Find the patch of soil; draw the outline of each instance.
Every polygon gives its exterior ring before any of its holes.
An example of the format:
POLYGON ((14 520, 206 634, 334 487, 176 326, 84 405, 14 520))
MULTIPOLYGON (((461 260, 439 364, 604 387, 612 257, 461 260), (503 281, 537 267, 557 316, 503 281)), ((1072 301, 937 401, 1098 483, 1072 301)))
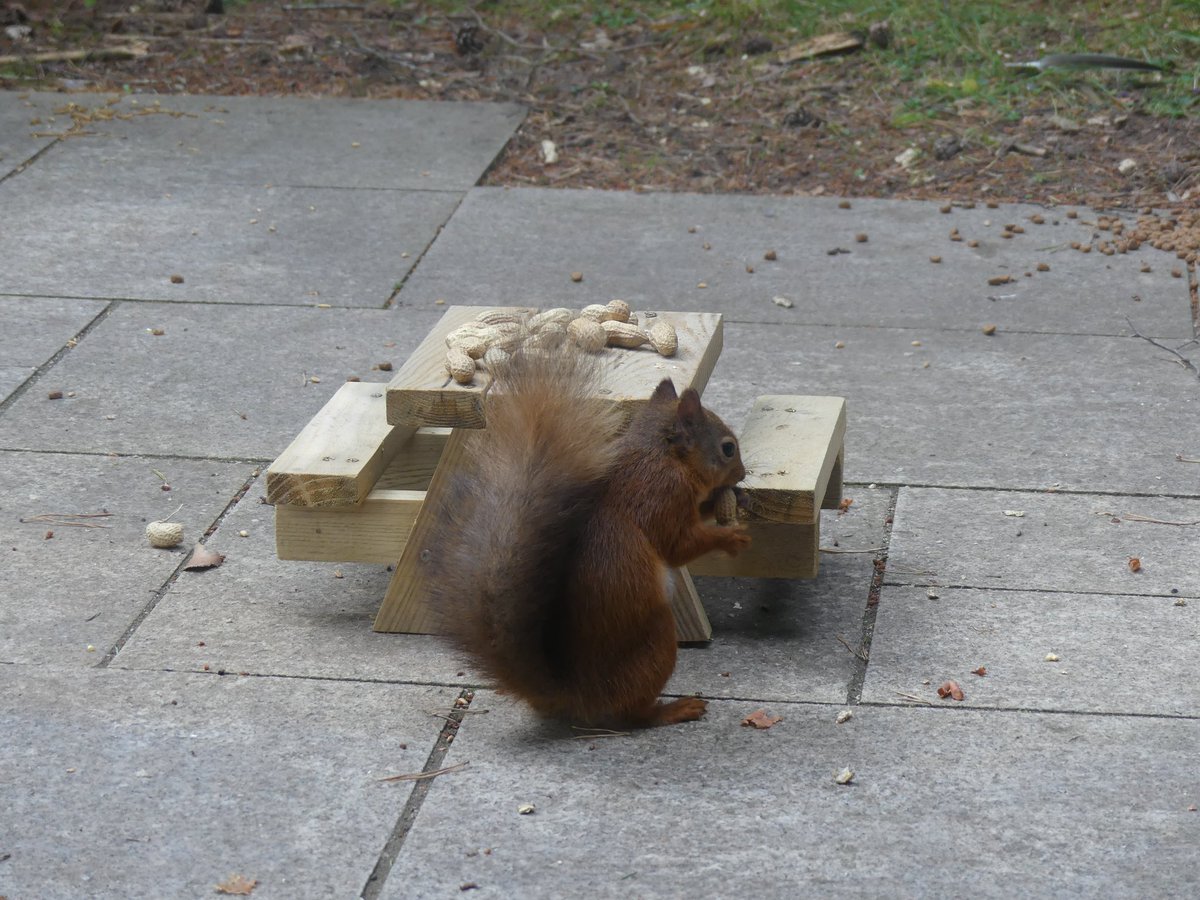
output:
POLYGON ((1145 116, 1133 90, 1111 103, 1100 99, 1090 121, 1063 123, 1050 108, 1030 107, 1018 121, 999 120, 982 107, 964 103, 916 128, 893 128, 893 115, 918 95, 913 84, 882 83, 869 54, 889 52, 869 45, 855 53, 787 64, 780 61, 778 40, 764 34, 699 33, 695 19, 626 25, 610 30, 571 23, 552 33, 534 33, 500 11, 451 19, 417 2, 406 5, 342 2, 248 3, 214 15, 221 1, 117 3, 100 0, 88 10, 78 1, 52 16, 33 2, 0 5, 0 24, 29 26, 27 36, 0 33, 0 55, 133 47, 134 59, 91 58, 18 64, 19 77, 0 77, 2 87, 202 94, 299 94, 520 102, 530 110, 526 120, 484 183, 679 191, 1013 200, 1106 207, 1181 206, 1194 209, 1200 201, 1200 128, 1194 120, 1145 116), (896 161, 910 147, 919 152, 908 162, 896 161))

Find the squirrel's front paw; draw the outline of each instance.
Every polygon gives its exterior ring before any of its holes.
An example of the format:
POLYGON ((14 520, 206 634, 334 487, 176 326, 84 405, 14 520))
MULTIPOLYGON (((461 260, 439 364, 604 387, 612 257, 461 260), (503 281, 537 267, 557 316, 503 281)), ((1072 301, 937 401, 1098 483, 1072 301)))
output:
POLYGON ((735 555, 741 550, 747 547, 751 544, 751 538, 748 532, 748 528, 744 525, 739 524, 725 529, 728 533, 725 539, 723 540, 721 549, 731 555, 735 555))

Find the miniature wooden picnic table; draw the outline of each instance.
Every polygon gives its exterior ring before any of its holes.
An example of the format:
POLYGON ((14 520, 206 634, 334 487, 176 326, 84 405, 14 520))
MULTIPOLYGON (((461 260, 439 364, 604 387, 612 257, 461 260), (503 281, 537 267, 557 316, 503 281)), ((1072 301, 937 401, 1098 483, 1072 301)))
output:
MULTIPOLYGON (((482 371, 469 386, 449 381, 444 368, 446 334, 489 308, 451 306, 388 385, 350 382, 343 385, 267 470, 267 501, 275 506, 277 556, 283 560, 396 564, 373 628, 382 632, 431 633, 435 622, 422 600, 420 554, 439 498, 462 461, 463 441, 470 430, 485 427, 489 381, 482 371)), ((743 484, 747 508, 738 511, 754 542, 736 557, 714 552, 676 571, 671 602, 680 641, 710 641, 713 632, 691 578, 692 574, 773 578, 814 578, 818 575, 820 510, 836 508, 841 500, 845 402, 841 397, 770 395, 758 397, 737 434, 748 472, 743 484)), ((599 396, 629 409, 646 402, 661 379, 671 377, 679 391, 692 387, 702 394, 722 349, 723 321, 721 314, 664 311, 650 314, 674 325, 680 342, 675 356, 666 359, 651 350, 606 349, 599 396)))

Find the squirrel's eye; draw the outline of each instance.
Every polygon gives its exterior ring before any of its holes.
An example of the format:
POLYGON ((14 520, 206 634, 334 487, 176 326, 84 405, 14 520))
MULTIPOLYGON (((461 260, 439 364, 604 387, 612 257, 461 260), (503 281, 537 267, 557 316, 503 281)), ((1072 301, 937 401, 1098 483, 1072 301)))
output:
POLYGON ((732 459, 736 453, 737 449, 736 442, 731 438, 726 438, 721 443, 720 448, 725 458, 732 459))

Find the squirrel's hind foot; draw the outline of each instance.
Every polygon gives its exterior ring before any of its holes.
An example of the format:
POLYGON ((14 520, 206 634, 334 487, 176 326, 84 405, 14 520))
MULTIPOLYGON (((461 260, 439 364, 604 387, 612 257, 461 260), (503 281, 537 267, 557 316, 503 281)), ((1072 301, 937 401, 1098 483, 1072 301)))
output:
POLYGON ((676 724, 684 722, 699 720, 705 714, 707 707, 707 701, 697 697, 684 697, 668 703, 657 703, 651 712, 651 716, 646 725, 652 726, 676 724))

